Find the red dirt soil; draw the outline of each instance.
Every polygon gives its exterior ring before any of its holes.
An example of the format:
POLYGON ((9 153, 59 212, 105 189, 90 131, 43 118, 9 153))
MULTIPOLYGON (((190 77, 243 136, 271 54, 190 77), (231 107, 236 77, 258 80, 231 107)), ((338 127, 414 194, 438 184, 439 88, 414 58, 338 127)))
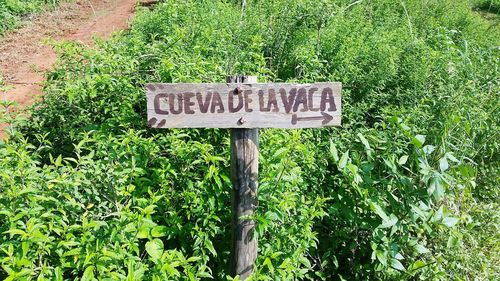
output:
MULTIPOLYGON (((56 60, 56 56, 51 47, 41 42, 49 38, 56 40, 75 40, 87 45, 92 46, 92 36, 103 38, 109 37, 114 31, 126 29, 134 11, 136 0, 79 0, 63 4, 55 10, 41 14, 28 23, 22 28, 11 32, 0 38, 0 77, 6 85, 13 88, 4 91, 0 90, 0 100, 7 101, 14 101, 18 103, 18 108, 24 108, 32 104, 37 96, 42 94, 43 73, 50 70, 56 60)), ((0 140, 4 137, 3 131, 7 124, 0 124, 0 140)))

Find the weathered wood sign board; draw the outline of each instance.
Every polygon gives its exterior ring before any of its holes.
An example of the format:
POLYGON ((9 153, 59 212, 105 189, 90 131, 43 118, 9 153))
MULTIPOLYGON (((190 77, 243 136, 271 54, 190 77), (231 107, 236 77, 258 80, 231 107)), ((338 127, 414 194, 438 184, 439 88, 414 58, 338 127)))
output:
POLYGON ((237 84, 229 83, 207 84, 195 84, 184 83, 180 84, 146 84, 148 122, 151 127, 158 128, 311 128, 335 126, 341 126, 341 83, 324 83, 302 84, 280 83, 247 83, 237 84))

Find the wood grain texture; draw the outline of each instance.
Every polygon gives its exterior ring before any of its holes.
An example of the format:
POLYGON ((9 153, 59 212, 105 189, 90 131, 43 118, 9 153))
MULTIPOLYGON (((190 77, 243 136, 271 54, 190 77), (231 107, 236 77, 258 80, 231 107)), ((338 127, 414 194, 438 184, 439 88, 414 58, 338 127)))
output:
POLYGON ((335 126, 341 126, 341 84, 334 82, 306 84, 280 83, 254 83, 247 81, 243 83, 187 84, 146 84, 148 123, 152 128, 311 128, 335 126))
MULTIPOLYGON (((231 165, 232 195, 232 234, 231 269, 231 274, 234 276, 239 275, 241 280, 245 280, 252 272, 257 255, 258 243, 255 233, 255 221, 248 218, 253 216, 257 204, 258 178, 258 165, 259 129, 245 129, 237 128, 231 130, 231 165)), ((229 77, 228 81, 239 82, 245 81, 255 82, 257 78, 253 76, 243 77, 229 77)))

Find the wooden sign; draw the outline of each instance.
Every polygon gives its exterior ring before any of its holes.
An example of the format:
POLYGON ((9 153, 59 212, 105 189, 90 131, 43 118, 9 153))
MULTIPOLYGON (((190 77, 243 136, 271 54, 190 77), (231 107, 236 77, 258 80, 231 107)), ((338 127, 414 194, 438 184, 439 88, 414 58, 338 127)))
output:
POLYGON ((195 84, 183 83, 181 84, 146 84, 148 120, 149 125, 154 128, 296 128, 310 128, 336 126, 341 126, 341 83, 324 83, 302 84, 280 83, 239 83, 195 84))
POLYGON ((257 204, 258 176, 258 164, 259 128, 310 128, 334 126, 341 126, 341 83, 292 84, 288 83, 257 83, 257 76, 230 76, 227 83, 209 84, 146 84, 148 123, 152 128, 232 128, 230 140, 231 147, 232 221, 231 275, 240 277, 243 281, 252 274, 257 254, 258 241, 255 235, 255 222, 252 218, 257 204))

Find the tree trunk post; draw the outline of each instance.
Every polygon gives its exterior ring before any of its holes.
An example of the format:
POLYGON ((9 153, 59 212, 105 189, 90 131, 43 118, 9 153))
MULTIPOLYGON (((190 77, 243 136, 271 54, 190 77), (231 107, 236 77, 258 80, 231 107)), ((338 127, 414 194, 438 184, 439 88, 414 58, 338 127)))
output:
MULTIPOLYGON (((232 192, 232 243, 230 273, 234 276, 239 275, 241 280, 245 280, 252 272, 257 255, 258 242, 256 236, 255 221, 249 217, 253 216, 257 203, 258 177, 258 162, 259 130, 256 128, 247 129, 233 128, 231 132, 230 142, 231 146, 231 170, 232 192)), ((227 79, 227 83, 257 83, 257 76, 232 76, 227 79)))

